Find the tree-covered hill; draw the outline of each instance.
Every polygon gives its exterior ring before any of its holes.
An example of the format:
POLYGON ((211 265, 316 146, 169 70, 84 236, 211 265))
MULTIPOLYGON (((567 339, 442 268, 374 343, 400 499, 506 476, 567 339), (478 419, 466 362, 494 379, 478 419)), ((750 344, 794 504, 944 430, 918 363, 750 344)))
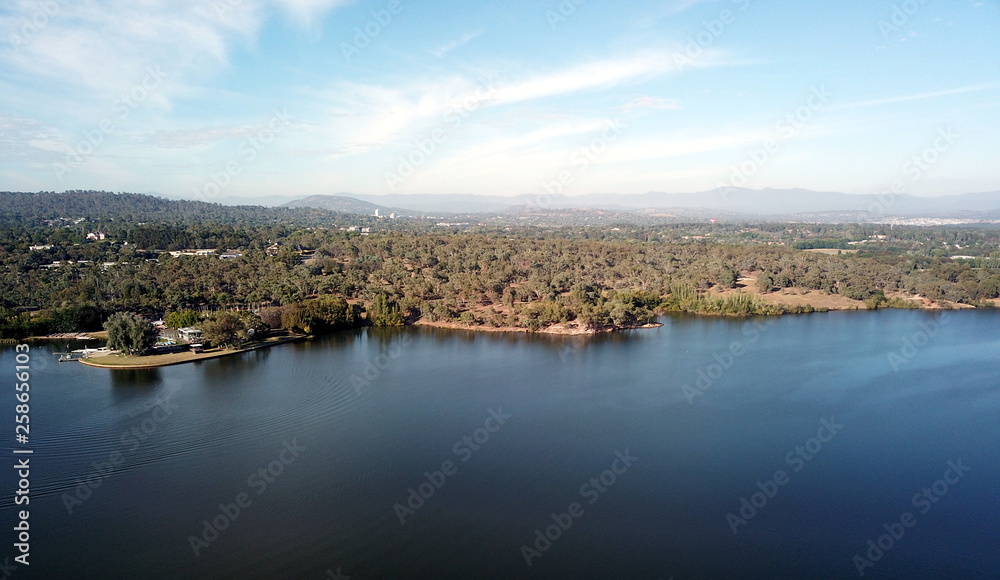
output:
POLYGON ((62 192, 0 192, 0 225, 35 226, 62 219, 71 220, 83 218, 90 224, 100 224, 116 221, 129 223, 156 222, 175 224, 220 223, 234 225, 264 225, 281 223, 299 225, 329 224, 335 221, 358 222, 358 217, 322 209, 254 206, 231 206, 192 200, 170 200, 150 195, 130 193, 117 193, 102 191, 68 191, 62 192))
POLYGON ((919 296, 944 303, 990 306, 1000 295, 1000 232, 986 229, 910 228, 883 229, 872 225, 770 224, 666 224, 651 226, 539 228, 480 225, 438 227, 426 223, 339 215, 321 210, 221 205, 106 192, 0 193, 0 337, 48 330, 70 331, 117 312, 140 312, 159 317, 170 311, 226 309, 282 309, 269 323, 313 327, 316 320, 327 320, 329 327, 344 327, 344 317, 323 315, 348 303, 368 310, 368 322, 390 323, 406 319, 480 326, 538 329, 565 322, 595 330, 637 326, 663 311, 742 315, 795 310, 760 298, 784 289, 845 298, 870 307, 914 305, 901 297, 919 296), (220 255, 171 255, 171 250, 192 248, 235 250, 222 259, 220 255), (740 278, 754 277, 754 289, 740 289, 740 278), (825 253, 794 248, 800 246, 831 247, 825 253), (360 231, 357 223, 369 219, 372 231, 360 231), (86 239, 98 227, 106 238, 86 239), (335 300, 337 308, 323 306, 323 300, 335 300), (955 259, 958 252, 973 259, 955 259))

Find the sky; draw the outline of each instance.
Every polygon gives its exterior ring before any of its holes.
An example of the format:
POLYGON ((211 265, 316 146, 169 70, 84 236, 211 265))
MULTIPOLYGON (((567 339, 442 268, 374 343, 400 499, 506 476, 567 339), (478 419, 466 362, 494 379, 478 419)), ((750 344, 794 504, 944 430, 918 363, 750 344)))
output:
POLYGON ((493 2, 384 0, 4 0, 0 14, 0 191, 55 191, 86 189, 163 194, 203 200, 281 195, 423 193, 484 195, 697 192, 724 186, 792 188, 863 193, 955 194, 1000 189, 1000 0, 940 0, 805 2, 726 0, 493 2))

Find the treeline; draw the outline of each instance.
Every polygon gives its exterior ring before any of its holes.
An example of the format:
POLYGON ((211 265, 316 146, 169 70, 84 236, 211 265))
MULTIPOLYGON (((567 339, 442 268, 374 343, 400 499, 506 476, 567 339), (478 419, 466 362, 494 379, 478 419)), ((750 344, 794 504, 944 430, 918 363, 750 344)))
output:
POLYGON ((0 193, 0 337, 96 330, 115 312, 137 312, 157 317, 189 310, 203 314, 226 309, 257 310, 268 327, 315 333, 364 324, 394 325, 418 319, 538 329, 557 323, 574 322, 595 329, 639 326, 668 311, 731 315, 774 314, 782 310, 749 293, 731 292, 718 296, 709 289, 736 289, 740 276, 756 274, 758 292, 794 287, 842 295, 876 307, 901 307, 911 303, 886 297, 896 292, 976 305, 1000 296, 1000 271, 995 267, 1000 233, 994 229, 894 228, 875 224, 666 224, 650 227, 498 227, 483 223, 444 229, 416 221, 349 217, 345 223, 379 223, 370 236, 338 229, 343 215, 323 210, 231 206, 107 192, 43 193, 0 193), (243 256, 229 261, 216 257, 170 256, 166 251, 185 248, 239 249, 243 256), (849 241, 864 241, 858 254, 822 255, 792 248, 846 247, 849 241), (86 241, 86 234, 97 229, 108 236, 104 241, 86 241), (968 261, 948 259, 953 252, 981 257, 968 261))
MULTIPOLYGON (((884 296, 899 291, 934 299, 977 304, 1000 295, 1000 271, 928 256, 881 254, 873 257, 821 255, 779 246, 723 244, 702 240, 669 241, 661 231, 607 233, 600 230, 532 230, 498 233, 419 233, 391 232, 368 236, 341 231, 278 226, 263 230, 204 225, 200 235, 247 236, 238 260, 159 254, 157 262, 131 247, 116 246, 117 265, 67 263, 55 268, 41 268, 31 252, 5 249, 0 255, 0 317, 0 331, 6 335, 38 334, 43 325, 51 331, 90 330, 91 317, 101 322, 109 313, 125 311, 159 315, 182 310, 212 310, 238 307, 254 310, 281 309, 281 314, 266 321, 272 328, 314 329, 322 299, 336 299, 352 305, 330 328, 364 323, 395 324, 419 318, 479 325, 539 328, 572 320, 594 329, 636 326, 651 321, 659 312, 678 311, 733 315, 778 313, 778 308, 748 294, 713 296, 709 288, 735 289, 740 276, 758 272, 758 287, 764 292, 791 287, 818 290, 868 302, 874 306, 896 305, 884 296), (260 249, 272 240, 253 237, 266 230, 282 244, 272 255, 260 249), (297 247, 316 250, 305 264, 297 247), (33 314, 18 314, 24 308, 41 309, 33 314)), ((61 245, 48 251, 69 253, 77 250, 61 245)))
POLYGON ((843 238, 838 239, 822 238, 815 238, 817 239, 805 240, 793 243, 793 248, 798 249, 851 249, 850 240, 843 238))
POLYGON ((244 226, 283 225, 305 226, 328 225, 334 222, 346 222, 355 223, 366 218, 322 209, 254 206, 229 206, 207 201, 171 200, 149 195, 100 191, 68 191, 64 192, 0 192, 0 225, 19 227, 35 227, 62 218, 73 220, 84 218, 89 227, 108 226, 113 223, 136 224, 147 222, 166 224, 227 224, 244 226))

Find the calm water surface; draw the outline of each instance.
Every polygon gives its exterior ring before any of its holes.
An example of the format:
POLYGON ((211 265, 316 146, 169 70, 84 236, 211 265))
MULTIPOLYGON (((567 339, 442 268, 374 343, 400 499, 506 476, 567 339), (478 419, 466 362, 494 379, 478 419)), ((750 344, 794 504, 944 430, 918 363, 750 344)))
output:
MULTIPOLYGON (((147 371, 109 371, 56 361, 63 344, 32 347, 31 576, 19 566, 15 578, 329 578, 328 570, 357 578, 857 578, 860 565, 866 578, 1000 578, 1000 334, 997 313, 884 311, 872 313, 832 313, 754 321, 678 317, 664 320, 664 327, 593 338, 482 334, 417 328, 383 331, 368 329, 211 361, 147 371)), ((4 552, 13 562, 14 472, 2 470, 4 552)), ((13 374, 13 347, 4 346, 0 372, 13 374)), ((6 415, 12 443, 14 402, 11 388, 6 415)))

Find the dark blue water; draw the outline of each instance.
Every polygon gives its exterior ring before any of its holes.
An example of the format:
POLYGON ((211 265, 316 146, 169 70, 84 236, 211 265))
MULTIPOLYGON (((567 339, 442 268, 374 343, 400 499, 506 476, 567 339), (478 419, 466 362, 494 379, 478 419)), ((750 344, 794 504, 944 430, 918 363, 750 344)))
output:
MULTIPOLYGON (((666 319, 664 327, 591 338, 485 334, 413 328, 392 331, 362 330, 217 360, 145 371, 110 371, 57 362, 46 345, 32 348, 30 567, 17 566, 15 578, 330 578, 337 571, 353 578, 853 578, 935 578, 999 578, 1000 511, 1000 317, 989 312, 879 312, 816 314, 755 321, 684 317, 666 319)), ((3 469, 0 507, 4 552, 13 564, 16 473, 3 469)), ((1 450, 13 464, 13 384, 0 415, 9 432, 1 450)), ((13 375, 13 348, 4 346, 0 374, 13 375)))

